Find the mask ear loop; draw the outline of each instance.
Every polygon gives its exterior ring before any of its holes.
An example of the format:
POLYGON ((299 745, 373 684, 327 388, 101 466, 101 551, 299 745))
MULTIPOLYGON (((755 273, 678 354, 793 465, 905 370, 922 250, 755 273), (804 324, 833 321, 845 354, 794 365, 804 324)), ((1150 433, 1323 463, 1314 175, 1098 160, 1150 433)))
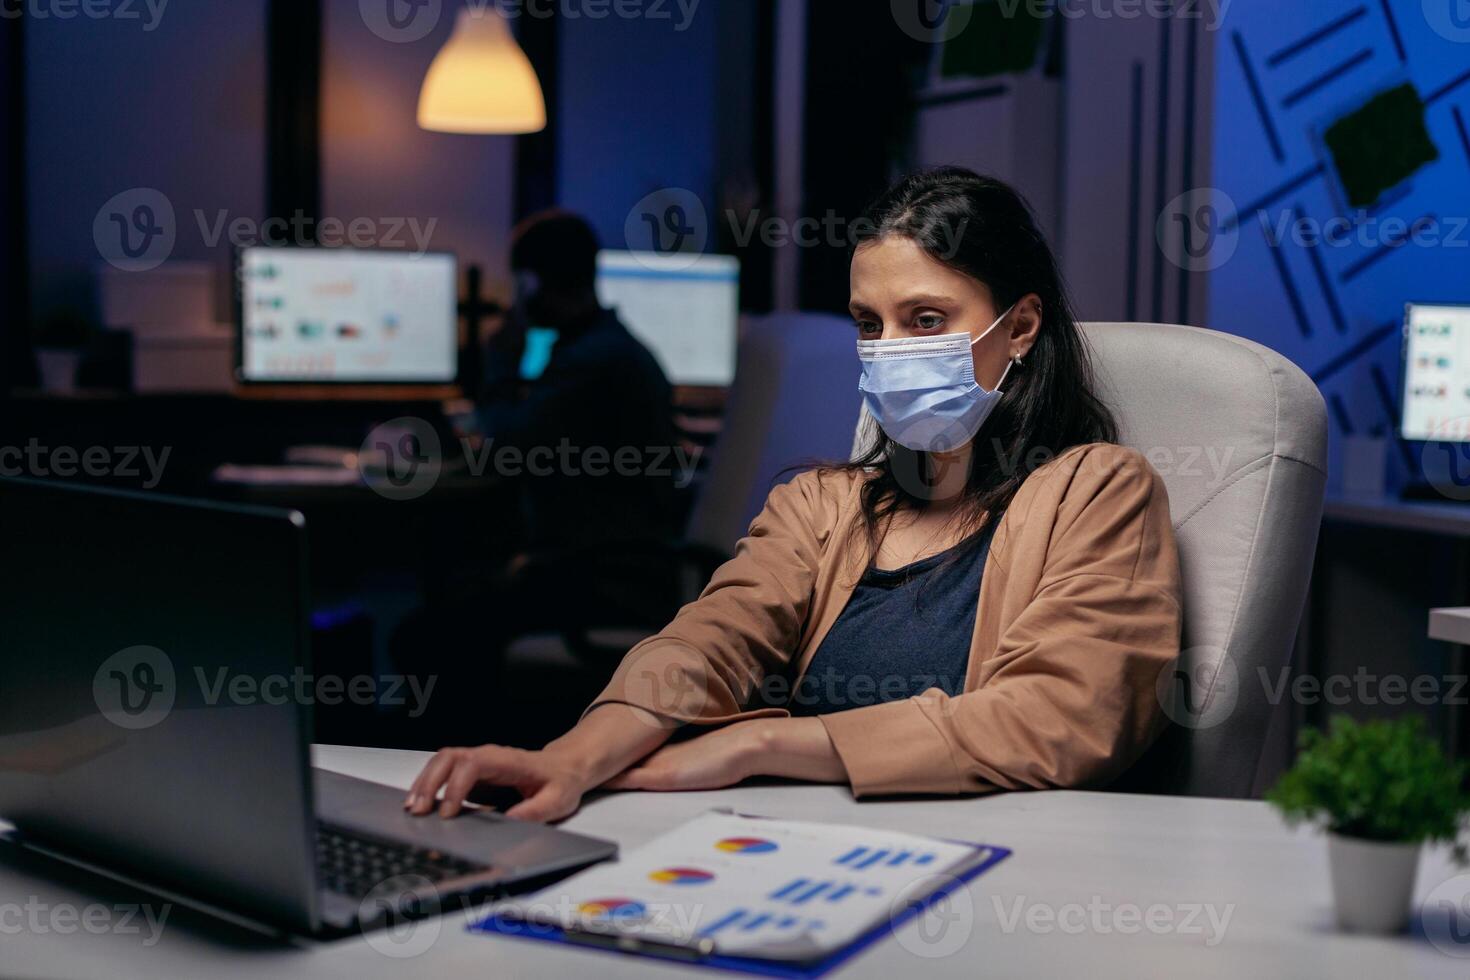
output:
POLYGON ((983 339, 1005 320, 1018 304, 1014 304, 998 317, 985 331, 973 338, 970 342, 971 347, 983 339))
MULTIPOLYGON (((979 335, 973 338, 970 343, 971 348, 991 332, 1005 320, 1018 304, 1013 304, 993 323, 979 335)), ((1009 359, 1006 367, 992 391, 1000 391, 1003 384, 1013 365, 1020 365, 1021 361, 1019 356, 1009 359)))
POLYGON ((991 392, 997 392, 1003 394, 1002 387, 1009 374, 1012 367, 1015 363, 1015 359, 1009 359, 1007 364, 1000 378, 996 383, 993 389, 990 389, 991 392))

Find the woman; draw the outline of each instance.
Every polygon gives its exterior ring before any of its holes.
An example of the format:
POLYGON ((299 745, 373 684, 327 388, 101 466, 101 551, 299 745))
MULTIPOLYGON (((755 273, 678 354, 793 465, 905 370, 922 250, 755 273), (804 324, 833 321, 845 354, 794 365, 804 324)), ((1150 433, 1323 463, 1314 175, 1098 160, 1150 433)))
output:
POLYGON ((1055 261, 1022 198, 997 180, 951 167, 906 178, 875 203, 862 223, 851 263, 851 312, 856 322, 864 404, 883 430, 869 453, 851 465, 812 470, 775 489, 734 556, 664 631, 630 651, 611 682, 570 732, 536 752, 493 746, 443 750, 423 769, 404 803, 410 813, 428 814, 442 789, 441 816, 454 816, 477 784, 509 785, 524 796, 510 816, 543 821, 568 816, 593 787, 665 790, 721 788, 758 775, 850 785, 856 796, 897 793, 949 794, 1104 784, 1134 762, 1161 727, 1155 680, 1177 657, 1180 623, 1178 558, 1162 481, 1138 452, 1114 445, 1115 425, 1094 392, 1084 344, 1066 300, 1055 261), (677 729, 704 732, 671 742, 677 729))

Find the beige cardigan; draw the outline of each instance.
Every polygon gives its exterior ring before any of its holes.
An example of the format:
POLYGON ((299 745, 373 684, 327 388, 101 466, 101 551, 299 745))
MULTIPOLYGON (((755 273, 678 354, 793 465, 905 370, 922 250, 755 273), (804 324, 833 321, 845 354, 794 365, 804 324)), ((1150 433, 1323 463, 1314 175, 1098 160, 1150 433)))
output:
MULTIPOLYGON (((1101 443, 1072 448, 1039 468, 1024 481, 996 531, 982 578, 963 694, 951 698, 936 688, 911 698, 820 716, 858 796, 901 793, 960 793, 1105 784, 1126 769, 1145 749, 1163 724, 1155 683, 1178 655, 1181 617, 1178 559, 1165 489, 1159 476, 1138 451, 1101 443)), ((631 650, 593 705, 622 701, 683 723, 718 724, 749 717, 784 716, 785 709, 741 710, 763 679, 792 670, 798 678, 844 607, 868 561, 868 547, 855 526, 862 476, 846 472, 812 471, 774 489, 732 558, 718 570, 699 599, 683 608, 668 627, 631 650)))

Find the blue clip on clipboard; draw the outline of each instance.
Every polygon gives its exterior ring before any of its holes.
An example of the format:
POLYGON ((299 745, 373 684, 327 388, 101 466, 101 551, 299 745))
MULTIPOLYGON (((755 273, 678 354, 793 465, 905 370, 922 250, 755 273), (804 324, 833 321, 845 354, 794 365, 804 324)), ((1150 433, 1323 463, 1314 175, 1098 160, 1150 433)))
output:
POLYGON ((815 980, 846 962, 899 927, 988 871, 1010 855, 1012 850, 992 845, 966 844, 988 852, 983 858, 953 875, 945 885, 915 901, 900 914, 878 924, 854 940, 817 961, 797 963, 769 959, 718 954, 700 955, 691 951, 657 951, 652 944, 636 943, 625 946, 613 942, 596 944, 571 937, 559 927, 495 915, 469 927, 471 931, 552 942, 588 949, 647 956, 711 969, 795 980, 815 980))

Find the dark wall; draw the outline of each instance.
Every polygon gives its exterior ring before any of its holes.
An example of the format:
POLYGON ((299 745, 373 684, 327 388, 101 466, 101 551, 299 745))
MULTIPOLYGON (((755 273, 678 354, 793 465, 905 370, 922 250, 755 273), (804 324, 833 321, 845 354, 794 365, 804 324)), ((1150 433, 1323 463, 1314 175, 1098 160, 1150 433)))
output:
POLYGON ((560 95, 559 115, 550 122, 559 129, 558 199, 562 205, 587 215, 606 247, 645 249, 656 247, 634 209, 649 195, 684 190, 698 198, 706 212, 703 232, 718 218, 717 132, 724 120, 719 106, 719 57, 721 4, 702 3, 685 15, 669 4, 670 17, 620 17, 567 19, 559 27, 560 95))
MULTIPOLYGON (((32 295, 36 319, 93 315, 97 269, 103 263, 97 226, 102 209, 128 214, 139 200, 166 200, 169 208, 155 207, 156 219, 174 233, 168 259, 215 263, 221 296, 227 295, 229 245, 219 222, 265 217, 266 0, 238 0, 228 4, 168 4, 154 16, 141 4, 130 7, 137 17, 27 18, 25 30, 27 103, 26 148, 32 295)), ((215 313, 222 320, 228 308, 221 301, 215 313)))
MULTIPOLYGON (((803 217, 822 219, 834 213, 847 227, 907 163, 893 158, 893 149, 908 145, 914 110, 912 96, 917 78, 931 53, 930 47, 904 33, 895 19, 890 4, 856 4, 846 0, 811 0, 809 7, 803 179, 805 197, 800 210, 803 217)), ((845 247, 824 241, 823 245, 802 250, 799 304, 802 309, 846 311, 849 255, 845 247)))
POLYGON ((456 12, 466 5, 447 2, 414 8, 407 32, 394 32, 364 18, 364 11, 383 11, 382 3, 363 5, 354 0, 324 0, 321 124, 322 205, 324 214, 345 221, 365 219, 383 235, 385 244, 456 252, 461 262, 482 264, 491 292, 504 297, 508 289, 508 236, 513 223, 512 198, 516 137, 429 132, 415 122, 418 99, 427 68, 453 32, 456 12))
POLYGON ((23 21, 20 17, 0 19, 0 93, 0 130, 6 137, 0 144, 0 187, 4 197, 0 210, 6 217, 0 228, 0 398, 13 387, 34 385, 33 367, 28 340, 29 309, 25 246, 24 143, 23 120, 24 116, 23 21))

